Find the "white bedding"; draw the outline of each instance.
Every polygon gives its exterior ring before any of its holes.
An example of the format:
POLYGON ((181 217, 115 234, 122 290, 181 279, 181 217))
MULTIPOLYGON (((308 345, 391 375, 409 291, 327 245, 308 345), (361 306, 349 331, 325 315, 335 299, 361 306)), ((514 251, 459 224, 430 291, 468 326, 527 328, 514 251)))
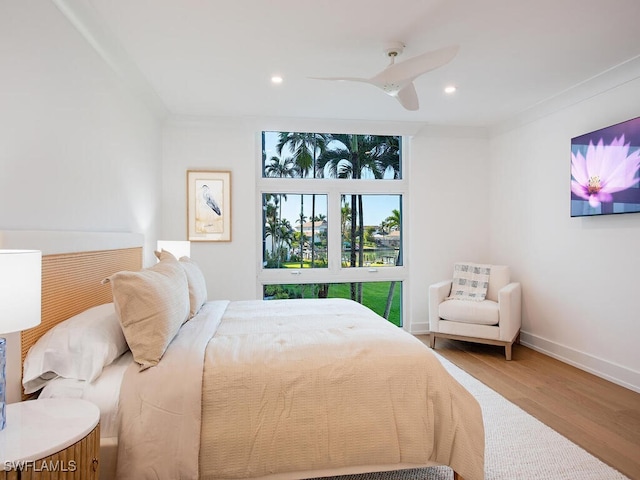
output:
POLYGON ((341 300, 287 301, 207 302, 198 315, 184 325, 157 367, 140 372, 129 351, 115 360, 94 383, 60 378, 48 383, 40 398, 69 397, 88 399, 98 406, 101 413, 101 475, 102 479, 181 478, 197 479, 261 477, 296 478, 387 470, 438 464, 450 465, 469 480, 483 478, 484 435, 479 407, 471 395, 452 379, 423 344, 355 302, 341 300), (302 418, 295 427, 284 420, 301 408, 302 418), (347 401, 356 401, 343 412, 339 406, 347 401), (330 404, 316 403, 323 397, 334 400, 330 404), (233 389, 240 387, 239 396, 231 397, 233 389), (372 369, 378 373, 374 381, 370 375, 372 369), (327 415, 318 415, 325 408, 327 415))
POLYGON ((332 299, 324 300, 238 301, 225 305, 206 303, 204 310, 215 307, 215 315, 199 314, 184 325, 158 366, 141 372, 134 366, 126 370, 121 391, 118 479, 154 479, 309 478, 311 473, 330 468, 333 475, 355 469, 359 472, 439 464, 452 466, 466 480, 484 479, 484 433, 480 408, 476 400, 450 376, 425 345, 356 302, 332 299))
POLYGON ((202 375, 205 350, 215 332, 230 301, 221 301, 207 302, 196 316, 184 324, 167 349, 160 363, 154 367, 141 371, 136 364, 129 366, 125 373, 120 395, 117 476, 118 480, 165 479, 198 479, 198 460, 200 441, 202 375))
POLYGON ((100 439, 117 437, 118 431, 117 415, 120 391, 123 375, 127 368, 133 361, 131 352, 127 351, 104 369, 101 375, 92 383, 80 380, 59 377, 49 381, 40 393, 39 398, 81 398, 92 402, 100 409, 100 439))

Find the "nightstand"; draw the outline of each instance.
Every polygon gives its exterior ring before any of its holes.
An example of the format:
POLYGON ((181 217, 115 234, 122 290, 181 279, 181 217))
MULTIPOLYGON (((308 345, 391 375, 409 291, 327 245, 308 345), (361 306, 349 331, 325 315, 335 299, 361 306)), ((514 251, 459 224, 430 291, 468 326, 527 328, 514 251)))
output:
POLYGON ((64 480, 71 479, 77 480, 98 479, 100 438, 99 433, 99 409, 92 403, 80 399, 54 398, 13 403, 6 406, 6 428, 0 432, 0 480, 22 480, 47 478, 64 480))

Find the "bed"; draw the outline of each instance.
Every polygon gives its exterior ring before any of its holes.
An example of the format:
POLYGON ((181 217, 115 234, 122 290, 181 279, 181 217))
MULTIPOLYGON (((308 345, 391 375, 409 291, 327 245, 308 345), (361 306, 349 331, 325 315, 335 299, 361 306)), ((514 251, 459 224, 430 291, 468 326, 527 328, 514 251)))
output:
MULTIPOLYGON (((452 467, 456 478, 484 479, 484 434, 481 411, 476 400, 446 372, 432 352, 418 340, 357 303, 346 300, 229 301, 208 299, 195 312, 189 295, 187 321, 180 321, 157 362, 151 365, 120 318, 130 314, 118 301, 116 285, 130 293, 130 285, 117 275, 139 271, 144 273, 157 267, 141 269, 142 248, 43 256, 43 325, 22 335, 23 361, 61 324, 80 317, 85 328, 97 319, 118 317, 127 344, 110 345, 90 373, 54 375, 38 379, 43 383, 30 386, 42 396, 72 396, 92 399, 101 408, 101 478, 176 478, 227 479, 240 478, 293 479, 390 470, 443 464, 452 467), (105 285, 96 279, 111 278, 105 285)), ((25 375, 35 361, 25 360, 25 375)), ((132 302, 144 296, 136 289, 132 302)), ((157 265, 169 265, 164 258, 157 265)))

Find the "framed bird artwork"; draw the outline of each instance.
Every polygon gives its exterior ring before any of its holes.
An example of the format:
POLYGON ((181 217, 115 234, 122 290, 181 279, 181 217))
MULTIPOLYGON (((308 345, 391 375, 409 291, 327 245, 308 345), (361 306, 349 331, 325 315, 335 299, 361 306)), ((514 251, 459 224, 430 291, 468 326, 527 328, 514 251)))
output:
POLYGON ((187 235, 189 241, 231 241, 231 171, 217 171, 187 170, 187 235))

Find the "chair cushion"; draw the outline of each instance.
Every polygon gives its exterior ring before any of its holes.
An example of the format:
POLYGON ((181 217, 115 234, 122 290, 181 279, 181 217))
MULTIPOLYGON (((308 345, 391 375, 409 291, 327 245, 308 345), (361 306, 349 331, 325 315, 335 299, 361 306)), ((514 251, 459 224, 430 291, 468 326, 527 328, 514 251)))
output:
POLYGON ((498 302, 498 294, 501 289, 510 283, 510 267, 503 265, 492 265, 486 299, 498 302))
POLYGON ((472 302, 453 299, 443 301, 439 306, 439 317, 446 320, 464 323, 480 324, 485 325, 497 325, 499 322, 499 312, 498 303, 490 300, 486 300, 478 302, 472 302))

